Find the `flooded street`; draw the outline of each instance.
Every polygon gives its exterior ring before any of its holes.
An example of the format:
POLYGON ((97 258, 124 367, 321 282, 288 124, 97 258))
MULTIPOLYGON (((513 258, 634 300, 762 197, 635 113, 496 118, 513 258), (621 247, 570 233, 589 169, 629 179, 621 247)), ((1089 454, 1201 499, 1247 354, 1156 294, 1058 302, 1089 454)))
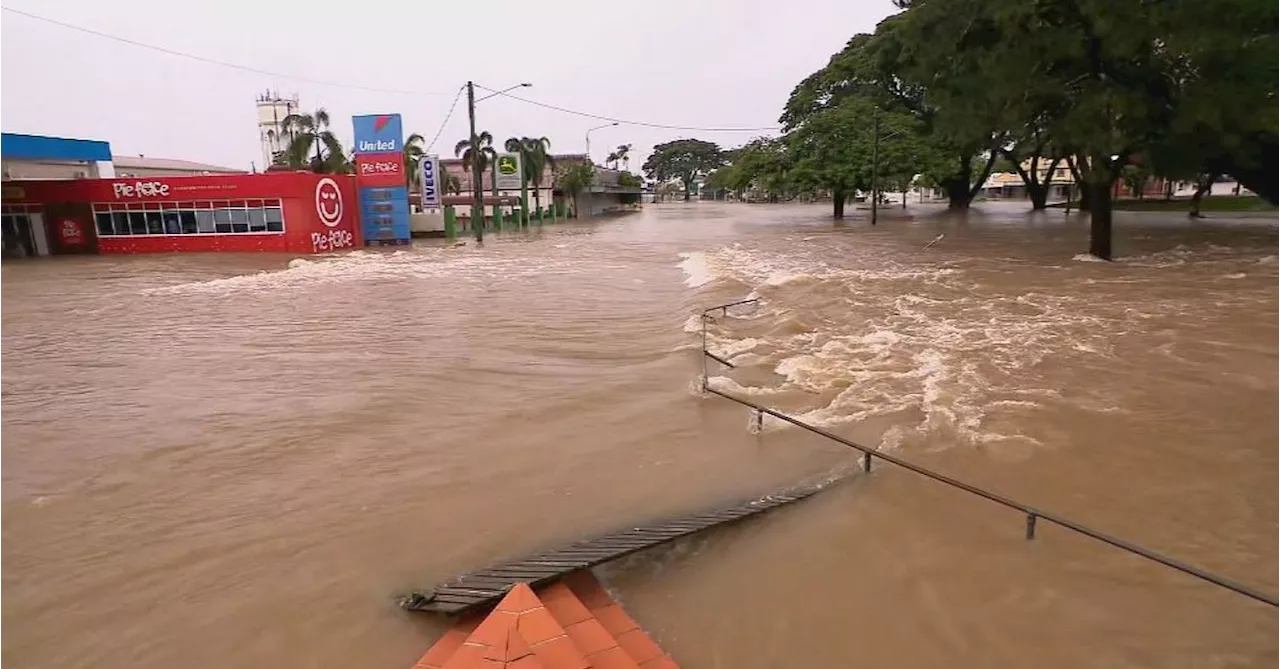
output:
MULTIPOLYGON (((894 212, 874 229, 860 217, 833 225, 827 207, 672 203, 620 218, 495 235, 482 248, 426 242, 407 250, 297 259, 279 255, 84 256, 3 265, 3 661, 10 667, 410 667, 442 630, 438 621, 400 611, 395 596, 534 549, 854 470, 856 455, 839 445, 772 422, 752 435, 747 408, 699 393, 698 311, 751 295, 762 300, 711 323, 709 347, 739 369, 712 368, 711 384, 859 441, 1275 594, 1277 587, 1277 235, 1274 217, 1229 219, 1117 213, 1117 263, 1087 262, 1087 219, 993 203, 956 218, 929 206, 894 212)), ((1028 544, 1020 515, 886 465, 787 509, 604 568, 604 582, 683 667, 1275 667, 1277 610, 1048 525, 1028 544)))

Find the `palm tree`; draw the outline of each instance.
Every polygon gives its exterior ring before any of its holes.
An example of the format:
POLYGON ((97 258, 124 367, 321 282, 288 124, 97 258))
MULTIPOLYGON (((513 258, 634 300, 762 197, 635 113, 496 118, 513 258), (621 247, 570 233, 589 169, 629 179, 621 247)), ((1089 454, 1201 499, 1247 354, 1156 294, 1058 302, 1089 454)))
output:
POLYGON ((505 149, 509 152, 516 152, 520 154, 522 166, 522 177, 525 183, 532 188, 535 202, 535 211, 541 211, 540 196, 540 189, 543 173, 547 166, 555 168, 555 161, 548 152, 551 146, 551 141, 545 137, 536 138, 526 137, 517 138, 513 137, 505 141, 505 149))
POLYGON ((619 160, 619 156, 616 152, 612 152, 607 155, 606 160, 606 166, 613 169, 615 165, 619 160))
POLYGON ((411 187, 418 181, 419 175, 419 160, 425 153, 425 140, 423 136, 414 132, 406 138, 403 148, 406 178, 406 185, 411 187))
MULTIPOLYGON (((477 134, 478 154, 478 171, 482 173, 492 160, 496 158, 496 151, 492 146, 494 137, 487 131, 483 131, 477 134)), ((472 160, 476 158, 477 153, 471 145, 470 138, 459 141, 455 146, 455 157, 461 157, 464 169, 472 170, 472 160)))
POLYGON ((615 170, 617 167, 617 163, 621 163, 625 164, 625 168, 629 171, 629 152, 632 146, 631 144, 618 145, 616 152, 610 155, 614 156, 615 166, 615 170))
POLYGON ((286 164, 293 169, 309 169, 318 173, 344 171, 349 165, 340 142, 329 129, 330 117, 325 109, 319 108, 313 113, 300 113, 290 114, 281 123, 283 131, 290 136, 290 141, 284 152, 286 164))

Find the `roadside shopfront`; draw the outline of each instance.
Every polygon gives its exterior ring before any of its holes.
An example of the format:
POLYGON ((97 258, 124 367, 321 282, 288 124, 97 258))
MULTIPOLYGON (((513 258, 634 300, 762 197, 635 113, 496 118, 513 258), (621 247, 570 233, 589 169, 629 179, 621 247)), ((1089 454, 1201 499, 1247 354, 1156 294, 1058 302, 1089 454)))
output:
POLYGON ((264 174, 103 179, 4 181, 2 212, 7 241, 4 255, 114 254, 168 252, 261 252, 320 253, 362 246, 353 176, 345 175, 317 175, 306 171, 264 174))

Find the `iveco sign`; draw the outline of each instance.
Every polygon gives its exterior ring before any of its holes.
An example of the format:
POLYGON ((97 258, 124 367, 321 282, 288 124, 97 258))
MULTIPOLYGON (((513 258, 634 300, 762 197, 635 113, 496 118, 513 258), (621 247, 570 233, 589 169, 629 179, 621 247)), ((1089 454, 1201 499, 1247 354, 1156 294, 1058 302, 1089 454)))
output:
POLYGON ((421 198, 421 204, 423 208, 441 208, 441 203, 438 180, 439 170, 439 156, 421 156, 419 166, 421 198))

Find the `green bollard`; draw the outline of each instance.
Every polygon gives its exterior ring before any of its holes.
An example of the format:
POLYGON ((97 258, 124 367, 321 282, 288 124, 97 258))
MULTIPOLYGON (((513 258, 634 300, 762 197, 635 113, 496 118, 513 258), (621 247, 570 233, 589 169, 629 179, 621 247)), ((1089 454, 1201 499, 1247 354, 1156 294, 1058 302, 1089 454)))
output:
POLYGON ((456 213, 453 206, 446 206, 443 211, 445 231, 445 237, 451 240, 457 237, 457 224, 456 213))
POLYGON ((552 202, 549 207, 549 211, 550 219, 552 223, 557 223, 557 215, 558 213, 556 203, 552 202))
POLYGON ((495 230, 502 230, 504 219, 503 211, 501 207, 495 205, 493 213, 494 226, 495 230))

